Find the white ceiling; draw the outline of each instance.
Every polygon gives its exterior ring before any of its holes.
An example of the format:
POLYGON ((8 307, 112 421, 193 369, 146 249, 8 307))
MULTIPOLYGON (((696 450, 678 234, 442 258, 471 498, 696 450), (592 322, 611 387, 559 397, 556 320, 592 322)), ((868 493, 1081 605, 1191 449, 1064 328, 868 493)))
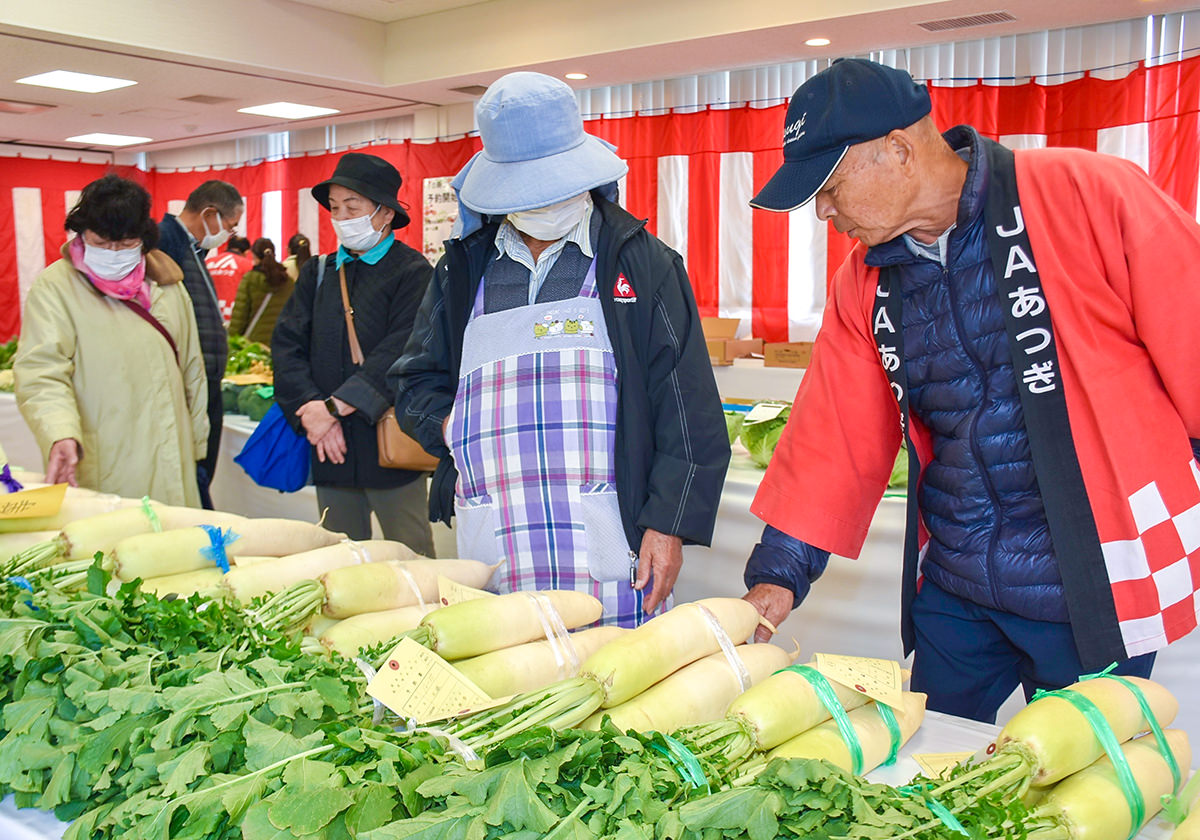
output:
POLYGON ((735 68, 1081 25, 1196 8, 1196 0, 969 0, 754 0, 740 3, 729 0, 475 0, 216 0, 187 4, 155 0, 0 0, 0 99, 54 106, 40 113, 0 113, 0 142, 85 148, 64 138, 95 131, 146 136, 154 141, 130 149, 140 151, 266 132, 401 115, 432 106, 468 102, 472 97, 451 88, 487 84, 513 69, 535 69, 557 75, 581 69, 591 77, 575 86, 596 87, 735 68), (136 86, 99 94, 81 94, 15 84, 15 79, 56 68, 136 79, 136 86), (340 115, 301 121, 282 121, 236 113, 238 108, 281 100, 337 108, 340 115), (933 34, 916 25, 925 21, 1001 10, 1014 15, 1015 22, 933 34), (802 41, 818 35, 832 39, 830 47, 809 49, 802 41), (222 97, 224 102, 201 105, 181 99, 196 95, 222 97))

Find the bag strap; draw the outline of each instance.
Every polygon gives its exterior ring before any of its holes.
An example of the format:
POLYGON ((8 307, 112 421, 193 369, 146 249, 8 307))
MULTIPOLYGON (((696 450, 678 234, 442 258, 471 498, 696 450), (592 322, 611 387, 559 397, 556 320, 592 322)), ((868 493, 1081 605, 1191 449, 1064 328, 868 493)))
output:
POLYGON ((173 338, 162 323, 158 319, 145 309, 131 300, 120 301, 136 314, 156 329, 166 340, 170 346, 178 365, 179 361, 179 355, 177 346, 173 338))
POLYGON ((346 279, 344 270, 344 266, 339 266, 338 270, 343 308, 352 360, 357 365, 363 365, 364 358, 354 324, 354 311, 349 299, 346 279))
POLYGON ((256 311, 250 322, 244 331, 243 335, 248 336, 252 333, 264 312, 269 302, 273 296, 273 292, 268 292, 256 311))

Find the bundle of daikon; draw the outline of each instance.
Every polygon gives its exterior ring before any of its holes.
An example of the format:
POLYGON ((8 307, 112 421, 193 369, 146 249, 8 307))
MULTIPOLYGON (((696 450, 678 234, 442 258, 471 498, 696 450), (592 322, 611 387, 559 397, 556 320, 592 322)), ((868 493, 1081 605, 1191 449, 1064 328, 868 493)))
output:
MULTIPOLYGON (((555 728, 578 726, 599 708, 611 708, 624 703, 687 665, 747 639, 762 620, 755 608, 743 599, 713 598, 677 606, 606 644, 584 661, 578 677, 557 682, 543 689, 523 694, 496 708, 461 717, 445 727, 473 746, 486 746, 525 729, 543 725, 555 728)), ((697 685, 689 689, 701 692, 711 691, 712 685, 697 685)), ((481 635, 488 631, 474 631, 481 635)))

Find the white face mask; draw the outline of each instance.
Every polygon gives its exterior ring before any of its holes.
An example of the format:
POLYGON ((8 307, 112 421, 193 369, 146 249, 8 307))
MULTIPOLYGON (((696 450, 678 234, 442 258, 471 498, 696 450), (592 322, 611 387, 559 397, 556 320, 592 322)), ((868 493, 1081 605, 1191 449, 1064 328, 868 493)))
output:
POLYGON ((564 237, 579 223, 586 213, 590 202, 590 197, 587 192, 566 200, 540 208, 506 214, 508 221, 518 230, 535 239, 546 241, 555 241, 564 237))
POLYGON ((377 205, 375 209, 370 215, 344 220, 331 220, 337 237, 341 245, 350 251, 365 252, 375 245, 382 239, 383 231, 375 229, 371 221, 382 205, 377 205))
POLYGON ((123 279, 136 269, 143 259, 141 246, 128 249, 114 250, 97 247, 84 242, 84 264, 93 274, 101 279, 109 281, 115 281, 123 279))
POLYGON ((208 226, 203 215, 201 216, 201 220, 205 235, 198 243, 200 248, 204 250, 211 250, 219 247, 227 241, 231 235, 230 231, 226 230, 222 222, 221 216, 219 211, 217 211, 217 231, 214 233, 209 232, 208 226))

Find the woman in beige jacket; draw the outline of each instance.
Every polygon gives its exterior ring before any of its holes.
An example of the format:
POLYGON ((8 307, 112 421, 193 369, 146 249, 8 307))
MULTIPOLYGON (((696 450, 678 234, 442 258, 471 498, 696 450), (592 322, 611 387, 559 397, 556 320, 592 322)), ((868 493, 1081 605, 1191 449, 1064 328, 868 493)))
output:
POLYGON ((164 503, 200 506, 195 463, 205 455, 209 426, 206 414, 206 382, 193 310, 178 266, 162 252, 153 250, 159 232, 150 215, 151 197, 139 184, 111 174, 86 186, 64 226, 78 235, 62 248, 63 257, 45 269, 29 289, 14 368, 17 402, 44 455, 48 483, 62 482, 134 498, 146 495, 164 503))

